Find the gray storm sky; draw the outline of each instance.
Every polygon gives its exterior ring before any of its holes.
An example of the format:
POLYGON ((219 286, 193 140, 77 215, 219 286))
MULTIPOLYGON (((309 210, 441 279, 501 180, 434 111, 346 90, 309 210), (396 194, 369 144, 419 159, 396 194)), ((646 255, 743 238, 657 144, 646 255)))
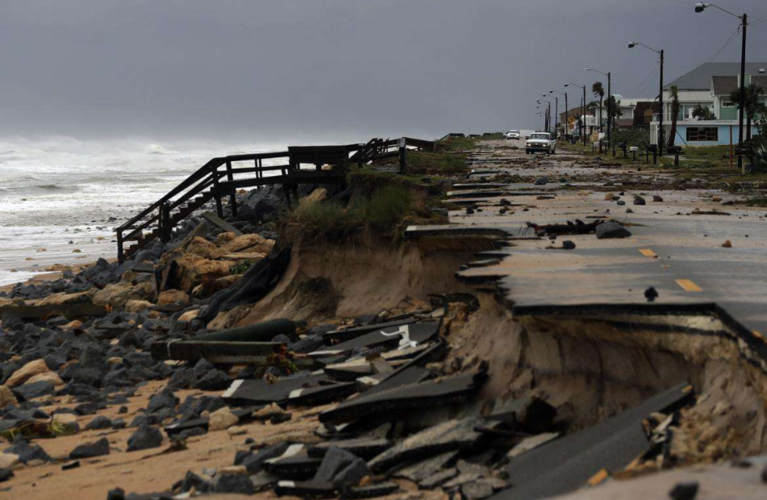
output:
MULTIPOLYGON (((292 140, 410 134, 431 137, 453 131, 477 131, 538 127, 534 101, 544 92, 567 81, 591 85, 597 75, 583 72, 586 65, 613 71, 613 91, 627 97, 654 96, 657 92, 656 56, 648 51, 625 48, 632 39, 667 49, 667 81, 704 62, 709 62, 736 29, 738 20, 715 10, 695 15, 692 0, 279 0, 0 0, 0 135, 36 136, 61 135, 83 138, 138 136, 164 138, 186 138, 292 140)), ((749 60, 767 60, 767 25, 767 21, 749 30, 749 60)), ((720 5, 750 15, 754 22, 767 16, 765 0, 721 0, 720 5)), ((715 61, 739 61, 740 42, 737 37, 715 61)))

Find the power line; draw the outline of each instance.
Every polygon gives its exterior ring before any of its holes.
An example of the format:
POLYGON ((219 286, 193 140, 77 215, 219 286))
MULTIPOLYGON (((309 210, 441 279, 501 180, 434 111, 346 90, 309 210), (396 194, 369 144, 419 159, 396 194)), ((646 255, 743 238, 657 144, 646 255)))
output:
POLYGON ((708 62, 710 63, 714 61, 728 45, 734 41, 740 31, 740 25, 730 36, 725 43, 715 54, 708 62))

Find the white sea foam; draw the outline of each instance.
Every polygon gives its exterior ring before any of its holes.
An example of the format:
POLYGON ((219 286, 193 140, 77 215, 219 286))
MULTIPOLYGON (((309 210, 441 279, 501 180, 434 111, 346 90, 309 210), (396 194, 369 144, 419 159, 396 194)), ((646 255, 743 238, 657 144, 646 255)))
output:
POLYGON ((211 158, 224 155, 283 150, 286 145, 277 143, 228 144, 220 142, 182 141, 161 144, 156 141, 133 139, 114 141, 82 141, 67 137, 32 140, 17 137, 0 139, 0 285, 21 281, 55 263, 90 262, 101 256, 113 258, 116 252, 112 228, 158 199, 211 158), (116 217, 119 222, 108 222, 110 217, 116 217), (76 248, 82 253, 72 253, 76 248))

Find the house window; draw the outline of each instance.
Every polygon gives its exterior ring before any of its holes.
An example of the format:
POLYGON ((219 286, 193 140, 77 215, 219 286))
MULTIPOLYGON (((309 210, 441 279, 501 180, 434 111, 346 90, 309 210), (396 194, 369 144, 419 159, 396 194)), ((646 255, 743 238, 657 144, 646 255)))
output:
POLYGON ((687 127, 687 142, 718 142, 718 128, 714 127, 687 127))

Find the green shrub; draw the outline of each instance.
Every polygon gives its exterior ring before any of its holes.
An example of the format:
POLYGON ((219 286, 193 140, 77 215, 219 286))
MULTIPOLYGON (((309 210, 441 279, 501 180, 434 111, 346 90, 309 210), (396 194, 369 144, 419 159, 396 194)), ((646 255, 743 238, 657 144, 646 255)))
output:
POLYGON ((410 215, 413 204, 413 193, 408 189, 397 186, 388 186, 377 190, 363 208, 365 222, 373 229, 385 232, 389 232, 396 228, 406 216, 410 215))
POLYGON ((407 172, 413 174, 458 174, 468 172, 468 167, 466 159, 463 155, 425 152, 409 151, 407 155, 407 172))
POLYGON ((301 203, 290 215, 290 222, 291 226, 309 236, 324 236, 328 238, 342 237, 361 229, 364 225, 364 215, 358 210, 345 208, 341 204, 330 201, 327 202, 301 203))

